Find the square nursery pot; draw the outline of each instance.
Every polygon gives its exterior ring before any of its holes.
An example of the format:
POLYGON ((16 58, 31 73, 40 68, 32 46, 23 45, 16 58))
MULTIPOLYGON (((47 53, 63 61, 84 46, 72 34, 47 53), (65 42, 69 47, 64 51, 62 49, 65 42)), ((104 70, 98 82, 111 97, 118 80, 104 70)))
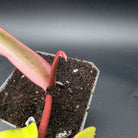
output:
MULTIPOLYGON (((53 99, 51 115, 48 128, 46 137, 57 137, 63 136, 68 137, 72 137, 79 131, 83 130, 88 113, 96 85, 99 75, 99 71, 97 67, 91 62, 80 60, 73 58, 68 58, 67 62, 62 58, 60 58, 58 65, 56 76, 56 88, 51 88, 46 91, 52 95, 53 99)), ((13 128, 20 127, 24 127, 24 124, 28 117, 33 116, 36 121, 38 127, 40 122, 44 106, 45 98, 45 94, 43 90, 34 84, 29 80, 20 72, 16 68, 14 70, 0 88, 0 131, 13 128)), ((42 52, 37 52, 41 55, 51 64, 53 60, 54 55, 42 52)))

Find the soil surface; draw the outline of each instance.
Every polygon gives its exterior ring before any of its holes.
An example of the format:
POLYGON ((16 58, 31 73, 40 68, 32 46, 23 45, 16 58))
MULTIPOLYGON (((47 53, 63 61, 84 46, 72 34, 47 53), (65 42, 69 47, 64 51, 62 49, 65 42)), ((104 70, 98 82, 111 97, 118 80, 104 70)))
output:
MULTIPOLYGON (((65 131, 69 133, 71 132, 70 138, 72 138, 79 130, 87 105, 88 101, 95 78, 97 74, 97 70, 91 66, 91 64, 84 63, 83 61, 78 61, 69 57, 67 62, 62 58, 60 58, 57 70, 56 80, 62 83, 63 85, 57 84, 55 88, 50 88, 46 91, 52 95, 53 99, 51 115, 46 138, 55 138, 57 133, 65 131)), ((44 106, 45 98, 45 92, 40 88, 34 84, 15 68, 12 78, 8 82, 8 84, 4 90, 0 94, 0 118, 1 118, 14 124, 19 127, 25 126, 25 122, 30 116, 34 117, 38 127, 40 122, 44 106)), ((52 56, 42 56, 51 64, 54 61, 52 56)))

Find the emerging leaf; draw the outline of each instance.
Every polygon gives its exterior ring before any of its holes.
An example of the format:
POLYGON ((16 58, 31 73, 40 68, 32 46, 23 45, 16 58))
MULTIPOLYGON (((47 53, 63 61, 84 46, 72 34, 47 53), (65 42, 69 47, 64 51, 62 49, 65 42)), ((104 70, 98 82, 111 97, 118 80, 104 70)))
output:
POLYGON ((4 29, 0 28, 0 55, 4 56, 17 68, 26 76, 33 82, 42 88, 43 88, 45 92, 48 86, 49 82, 49 78, 51 67, 51 65, 47 62, 38 54, 26 46, 22 43, 7 32, 4 29))
POLYGON ((65 52, 63 51, 58 51, 56 54, 51 68, 49 82, 49 87, 53 87, 56 86, 55 79, 56 81, 56 72, 57 66, 59 59, 60 56, 64 58, 66 62, 67 60, 67 56, 65 52))

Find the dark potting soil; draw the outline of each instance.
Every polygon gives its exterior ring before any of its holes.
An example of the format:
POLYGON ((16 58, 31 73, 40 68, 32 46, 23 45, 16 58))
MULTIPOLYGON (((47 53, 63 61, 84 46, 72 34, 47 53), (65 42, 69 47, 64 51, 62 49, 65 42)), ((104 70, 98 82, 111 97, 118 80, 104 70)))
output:
MULTIPOLYGON (((65 129, 67 132, 72 131, 70 138, 72 138, 79 130, 87 105, 90 94, 97 74, 97 70, 90 64, 85 63, 81 61, 77 61, 76 59, 68 58, 67 62, 62 58, 60 58, 58 65, 56 76, 56 80, 62 83, 64 85, 57 84, 55 88, 50 88, 46 91, 52 95, 53 99, 51 115, 46 138, 55 138, 56 133, 63 132, 65 129)), ((8 82, 8 84, 4 90, 0 94, 0 118, 1 118, 14 124, 19 127, 25 126, 25 122, 30 116, 34 117, 38 127, 40 122, 44 106, 45 98, 45 92, 40 88, 34 84, 29 80, 21 73, 15 68, 12 78, 8 82)), ((51 64, 53 60, 53 56, 42 56, 51 64)))

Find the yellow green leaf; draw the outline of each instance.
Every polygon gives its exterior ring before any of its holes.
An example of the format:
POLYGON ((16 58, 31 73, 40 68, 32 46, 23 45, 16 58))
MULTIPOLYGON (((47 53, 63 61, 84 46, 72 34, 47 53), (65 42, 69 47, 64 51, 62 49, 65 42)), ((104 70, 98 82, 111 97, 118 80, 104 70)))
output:
POLYGON ((29 125, 29 126, 18 129, 7 130, 0 132, 0 138, 38 138, 38 133, 36 124, 34 122, 29 125))
POLYGON ((96 129, 95 127, 89 127, 81 131, 74 136, 74 138, 94 138, 96 129))

